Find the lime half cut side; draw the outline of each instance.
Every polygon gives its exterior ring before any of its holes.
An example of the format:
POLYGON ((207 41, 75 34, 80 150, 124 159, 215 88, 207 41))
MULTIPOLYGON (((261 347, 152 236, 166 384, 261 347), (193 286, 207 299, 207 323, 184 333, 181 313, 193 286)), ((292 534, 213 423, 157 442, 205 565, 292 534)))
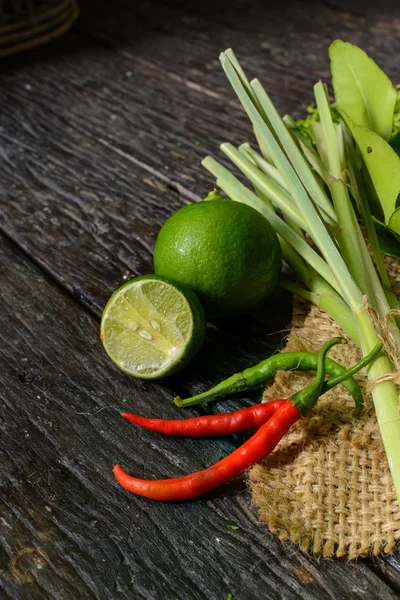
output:
POLYGON ((205 332, 205 321, 203 309, 197 297, 190 288, 161 277, 150 275, 132 279, 113 293, 104 310, 101 323, 100 336, 105 349, 112 361, 123 371, 132 376, 145 379, 153 379, 172 374, 184 367, 200 348, 204 340, 205 332))

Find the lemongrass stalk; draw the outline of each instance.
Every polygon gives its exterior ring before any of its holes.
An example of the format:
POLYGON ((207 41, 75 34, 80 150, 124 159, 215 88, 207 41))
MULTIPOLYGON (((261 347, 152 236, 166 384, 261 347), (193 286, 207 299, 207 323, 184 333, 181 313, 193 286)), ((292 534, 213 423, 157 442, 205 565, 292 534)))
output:
POLYGON ((375 296, 377 287, 373 285, 377 275, 374 269, 363 239, 360 239, 358 223, 349 197, 345 179, 345 170, 334 124, 332 120, 330 107, 325 88, 321 81, 313 87, 320 118, 319 129, 319 135, 316 140, 317 146, 321 156, 331 176, 329 186, 338 220, 339 229, 337 235, 342 255, 361 291, 374 301, 376 307, 375 296))
MULTIPOLYGON (((353 312, 365 311, 363 303, 362 293, 356 284, 344 260, 335 246, 333 250, 329 234, 321 228, 319 223, 312 211, 307 209, 304 196, 298 197, 304 207, 304 212, 309 220, 312 237, 327 261, 335 275, 339 285, 344 281, 339 276, 340 272, 346 283, 346 288, 341 287, 341 294, 353 312), (331 259, 335 256, 335 260, 331 259)), ((278 114, 270 99, 258 81, 252 81, 251 85, 257 96, 278 138, 293 162, 298 168, 302 168, 302 163, 298 159, 298 150, 278 114)), ((381 310, 388 306, 371 261, 369 266, 364 253, 362 257, 366 260, 368 271, 374 287, 374 298, 381 310)), ((286 170, 286 165, 284 161, 277 162, 280 158, 278 152, 278 157, 273 156, 276 166, 281 169, 282 176, 291 174, 286 170)), ((359 245, 364 252, 365 244, 360 230, 356 222, 354 231, 359 245)), ((336 149, 334 158, 340 163, 342 158, 341 147, 337 144, 336 131, 335 133, 336 149)), ((392 327, 392 333, 400 342, 400 335, 397 327, 392 327)), ((302 181, 307 182, 307 177, 303 174, 302 181)), ((357 253, 350 258, 354 261, 357 257, 357 253)), ((326 91, 322 88, 324 94, 326 99, 326 91)), ((312 190, 307 188, 311 195, 312 190)), ((289 191, 294 195, 289 186, 289 191)), ((309 171, 308 165, 305 169, 309 171)))
MULTIPOLYGON (((275 134, 284 148, 287 155, 301 182, 307 190, 314 203, 326 213, 333 222, 335 222, 335 213, 331 203, 319 185, 309 167, 308 163, 293 139, 291 133, 282 120, 268 95, 259 81, 255 79, 250 84, 258 99, 268 119, 275 134)), ((279 167, 275 160, 274 161, 279 170, 279 167)), ((284 174, 280 173, 285 178, 284 174)))
MULTIPOLYGON (((257 109, 257 110, 262 116, 265 122, 267 122, 266 116, 258 100, 251 87, 248 79, 245 73, 231 48, 228 48, 224 53, 224 54, 234 68, 237 75, 244 90, 257 109)), ((255 127, 254 132, 255 136, 258 142, 262 153, 266 160, 271 161, 271 157, 268 145, 265 140, 260 141, 258 137, 258 133, 255 127)))
POLYGON ((303 231, 296 223, 288 214, 283 214, 283 218, 284 220, 287 224, 298 236, 304 238, 305 237, 303 231))
POLYGON ((284 240, 280 240, 281 244, 282 254, 285 261, 293 270, 309 291, 305 290, 296 284, 289 283, 282 286, 310 301, 328 314, 358 346, 360 343, 360 338, 358 325, 351 310, 341 296, 331 287, 327 281, 306 264, 293 248, 288 245, 284 240), (310 296, 298 293, 301 290, 310 296))
POLYGON ((241 152, 257 166, 267 175, 275 181, 282 188, 287 191, 285 183, 277 168, 269 162, 263 157, 254 150, 248 142, 247 142, 240 145, 238 149, 241 152))
POLYGON ((310 267, 299 254, 295 251, 291 245, 278 235, 279 240, 282 252, 283 259, 286 263, 296 274, 304 283, 310 281, 310 267))
POLYGON ((265 194, 258 188, 254 185, 254 189, 257 196, 262 200, 266 207, 268 207, 272 212, 276 213, 275 207, 274 206, 269 197, 265 194))
POLYGON ((282 120, 285 124, 290 130, 295 130, 297 127, 296 122, 289 114, 285 114, 282 118, 282 120))
POLYGON ((343 331, 358 345, 360 345, 359 331, 358 326, 353 314, 343 299, 328 282, 310 267, 291 245, 279 236, 278 237, 281 247, 283 259, 310 291, 305 290, 296 284, 291 284, 294 286, 291 291, 288 286, 286 289, 293 292, 301 290, 310 296, 298 294, 313 303, 323 310, 342 327, 343 331))
POLYGON ((343 129, 346 160, 346 164, 352 191, 358 208, 366 228, 368 238, 371 244, 374 260, 384 289, 391 290, 391 285, 387 271, 384 263, 382 251, 381 251, 376 230, 374 225, 370 208, 366 195, 364 186, 359 169, 357 167, 357 156, 355 146, 346 126, 343 129))
POLYGON ((295 295, 309 301, 328 314, 358 346, 360 342, 359 331, 358 326, 351 311, 341 297, 332 290, 331 292, 327 290, 328 286, 323 285, 323 292, 318 283, 319 276, 317 276, 311 281, 310 290, 306 290, 299 285, 287 279, 281 278, 280 282, 280 286, 295 295))
MULTIPOLYGON (((343 123, 334 124, 339 152, 340 161, 342 165, 345 165, 345 153, 344 144, 343 127, 343 123)), ((329 106, 329 97, 328 93, 327 86, 325 86, 326 99, 327 99, 329 106)), ((330 114, 331 119, 333 124, 333 122, 332 115, 330 114)))
MULTIPOLYGON (((283 214, 283 218, 289 227, 299 236, 305 239, 305 236, 303 231, 294 221, 290 219, 287 215, 283 214)), ((266 203, 276 212, 274 207, 267 195, 262 192, 263 191, 256 187, 258 186, 254 186, 255 193, 262 199, 264 203, 266 203)))
MULTIPOLYGON (((339 286, 340 293, 349 305, 356 307, 362 305, 362 296, 347 268, 334 242, 330 236, 314 205, 291 164, 272 134, 252 103, 248 101, 248 95, 244 93, 238 77, 229 61, 223 61, 225 71, 253 124, 258 130, 260 137, 265 137, 270 148, 274 164, 280 171, 291 195, 295 198, 301 211, 308 221, 310 234, 313 240, 323 253, 326 261, 329 265, 337 282, 336 290, 339 286)), ((292 144, 299 151, 294 141, 274 108, 265 91, 253 82, 252 86, 259 98, 281 142, 285 143, 279 135, 284 128, 283 139, 288 135, 292 144)), ((303 159, 302 166, 312 174, 306 161, 303 159)))
POLYGON ((331 182, 329 186, 334 204, 339 226, 338 239, 342 255, 352 275, 363 294, 367 295, 371 304, 377 309, 382 317, 388 312, 389 306, 384 292, 378 278, 355 215, 346 186, 343 156, 343 151, 338 140, 337 128, 333 123, 326 87, 319 81, 314 88, 315 96, 320 118, 320 124, 323 135, 326 154, 325 163, 332 177, 331 182))
MULTIPOLYGON (((322 163, 326 166, 328 165, 328 154, 326 146, 326 141, 321 123, 320 121, 311 123, 311 129, 313 137, 315 143, 317 148, 318 154, 322 163)), ((327 183, 331 180, 329 179, 327 183)))
POLYGON ((305 156, 312 167, 316 171, 323 181, 324 183, 328 184, 330 180, 329 172, 324 165, 316 151, 308 140, 306 136, 300 132, 294 130, 293 134, 297 140, 305 156))
MULTIPOLYGON (((285 185, 277 169, 252 149, 249 143, 243 143, 238 149, 245 157, 248 160, 255 166, 259 166, 262 171, 268 175, 270 173, 271 178, 286 191, 285 185), (264 164, 264 169, 259 165, 257 163, 257 156, 264 164)), ((297 235, 304 238, 304 234, 302 228, 287 214, 283 212, 283 217, 285 221, 297 235)), ((259 188, 253 183, 256 194, 272 205, 269 197, 259 188)))
MULTIPOLYGON (((242 85, 249 97, 257 108, 257 109, 262 115, 263 110, 254 92, 251 87, 250 83, 245 73, 231 48, 228 48, 224 53, 234 68, 240 80, 242 85)), ((264 119, 266 117, 264 113, 263 115, 264 119)))
POLYGON ((311 303, 316 305, 318 300, 317 294, 313 293, 288 279, 281 277, 279 283, 280 287, 281 287, 292 294, 297 296, 311 303))
MULTIPOLYGON (((250 118, 259 138, 270 149, 273 162, 280 171, 291 195, 296 198, 300 209, 309 223, 312 238, 330 266, 340 287, 342 295, 353 312, 359 327, 362 351, 365 355, 375 346, 378 340, 376 331, 364 304, 362 293, 356 284, 336 246, 321 220, 308 194, 316 201, 314 195, 315 187, 309 177, 313 175, 303 156, 304 164, 299 159, 297 152, 300 152, 283 123, 268 96, 258 82, 252 82, 251 85, 274 132, 270 131, 268 126, 245 91, 235 70, 226 57, 222 56, 221 62, 230 81, 250 118), (278 138, 285 150, 284 153, 274 136, 278 138), (288 133, 291 139, 286 138, 288 133)), ((376 385, 373 390, 374 403, 397 495, 400 500, 400 454, 399 450, 400 430, 400 417, 398 411, 398 389, 392 381, 386 381, 376 385)), ((393 373, 393 367, 387 355, 376 359, 369 369, 369 378, 393 373)))
MULTIPOLYGON (((399 446, 400 436, 399 391, 397 385, 392 381, 386 381, 373 386, 372 395, 376 414, 397 497, 400 503, 400 450, 399 446)), ((365 309, 355 314, 359 325, 361 340, 361 346, 364 356, 371 350, 377 342, 378 338, 365 309)), ((369 380, 393 373, 393 366, 390 360, 386 355, 381 355, 367 368, 369 380)))
POLYGON ((260 135, 258 130, 257 127, 253 126, 253 130, 257 143, 262 155, 268 162, 273 163, 272 157, 266 142, 265 141, 260 135))
POLYGON ((299 236, 279 217, 265 205, 259 197, 245 186, 227 169, 210 156, 208 156, 202 162, 203 166, 215 176, 217 180, 217 185, 224 191, 234 200, 242 202, 251 206, 257 210, 267 218, 277 233, 300 254, 301 257, 310 265, 340 294, 340 288, 331 270, 325 261, 311 247, 304 239, 299 236))
POLYGON ((304 169, 307 163, 292 138, 290 133, 280 118, 269 98, 269 107, 265 97, 267 96, 260 83, 256 80, 249 82, 231 49, 226 50, 220 57, 222 66, 252 122, 256 136, 263 154, 267 153, 267 158, 272 159, 278 168, 274 157, 276 153, 272 151, 271 143, 276 147, 275 135, 282 143, 282 134, 286 141, 291 140, 290 152, 295 158, 294 165, 304 176, 314 201, 326 214, 331 221, 335 222, 335 215, 331 204, 311 172, 304 169), (273 117, 277 116, 283 128, 279 133, 275 126, 271 126, 271 109, 273 117), (266 133, 265 126, 269 133, 269 137, 266 133), (260 88, 263 93, 260 97, 260 88), (251 116, 255 116, 255 122, 251 116))
MULTIPOLYGON (((310 280, 311 274, 311 268, 306 262, 287 241, 277 234, 281 248, 283 260, 289 265, 306 286, 310 280)), ((276 211, 269 199, 262 191, 257 188, 255 188, 256 195, 263 200, 264 204, 270 208, 274 212, 276 211)))
POLYGON ((300 209, 308 221, 310 234, 334 274, 341 295, 354 312, 363 308, 363 296, 350 273, 346 264, 337 248, 335 243, 331 238, 302 183, 310 184, 311 189, 307 187, 308 192, 315 194, 315 179, 307 163, 273 105, 268 95, 257 80, 251 82, 251 86, 255 93, 277 137, 301 175, 301 180, 262 117, 249 97, 240 80, 233 66, 224 54, 221 57, 222 65, 230 81, 259 135, 265 141, 271 152, 273 162, 280 171, 291 195, 296 198, 300 209))
POLYGON ((329 174, 322 162, 319 155, 310 141, 309 137, 300 130, 298 128, 295 121, 290 115, 287 114, 282 117, 282 120, 291 132, 293 137, 296 139, 308 161, 314 170, 318 173, 322 180, 326 183, 329 181, 329 174))
POLYGON ((317 300, 316 305, 327 314, 334 321, 335 321, 354 343, 358 345, 360 344, 360 337, 359 328, 353 314, 341 297, 336 294, 334 296, 328 292, 317 294, 317 300))
POLYGON ((258 168, 252 164, 249 160, 230 143, 225 143, 220 146, 221 149, 232 161, 247 177, 251 181, 253 185, 262 190, 269 198, 283 213, 288 215, 298 226, 307 231, 307 224, 297 208, 294 204, 288 192, 276 183, 273 179, 269 177, 258 168))

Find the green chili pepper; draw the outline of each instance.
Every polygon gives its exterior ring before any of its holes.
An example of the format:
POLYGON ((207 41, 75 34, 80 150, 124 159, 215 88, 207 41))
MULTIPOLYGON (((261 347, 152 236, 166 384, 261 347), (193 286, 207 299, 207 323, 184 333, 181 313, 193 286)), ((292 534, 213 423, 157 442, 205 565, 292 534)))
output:
MULTIPOLYGON (((174 403, 181 408, 195 405, 213 397, 229 395, 243 391, 264 383, 273 378, 279 370, 290 370, 311 371, 317 369, 318 355, 310 352, 284 352, 270 357, 256 365, 233 375, 207 391, 186 399, 175 398, 174 403)), ((326 357, 326 372, 333 377, 324 384, 325 392, 341 382, 352 396, 356 406, 355 413, 356 417, 361 411, 363 400, 360 386, 352 376, 352 370, 347 370, 334 360, 326 357)), ((377 344, 373 350, 362 361, 363 366, 368 364, 381 350, 383 344, 377 344)))

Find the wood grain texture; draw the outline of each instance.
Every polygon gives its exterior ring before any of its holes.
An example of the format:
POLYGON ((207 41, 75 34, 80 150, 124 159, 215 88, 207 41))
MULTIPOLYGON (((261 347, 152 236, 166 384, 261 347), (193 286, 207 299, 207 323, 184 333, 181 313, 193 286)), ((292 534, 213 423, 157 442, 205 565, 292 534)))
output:
POLYGON ((82 2, 83 17, 77 26, 94 37, 70 35, 53 46, 59 51, 37 50, 30 59, 11 60, 1 76, 0 100, 3 109, 0 121, 1 150, 4 167, 2 182, 2 228, 36 257, 88 304, 100 306, 126 273, 141 273, 151 270, 151 252, 158 227, 175 208, 209 191, 212 181, 198 163, 206 153, 218 154, 218 144, 228 139, 236 144, 252 137, 249 126, 235 100, 218 63, 218 50, 232 44, 252 76, 260 73, 281 110, 300 113, 311 99, 312 84, 320 77, 328 77, 327 45, 338 34, 371 50, 395 81, 400 77, 396 58, 399 48, 395 32, 400 19, 384 17, 371 21, 312 3, 293 3, 288 11, 249 9, 246 2, 234 29, 232 12, 219 9, 215 17, 188 4, 185 12, 169 3, 140 2, 133 4, 118 0, 115 4, 82 2), (62 250, 53 268, 51 249, 55 241, 62 250), (87 256, 94 256, 88 266, 87 256))
POLYGON ((259 524, 248 493, 237 481, 212 496, 188 503, 153 503, 122 491, 114 481, 110 468, 118 460, 133 473, 146 477, 176 476, 211 463, 230 451, 233 445, 229 439, 201 440, 180 440, 140 430, 119 418, 121 409, 172 417, 178 411, 171 401, 173 393, 167 386, 116 376, 98 341, 98 323, 55 287, 42 273, 1 237, 0 263, 1 267, 0 359, 1 421, 4 454, 2 474, 2 579, 6 595, 14 600, 94 598, 108 600, 115 598, 144 598, 160 600, 215 599, 226 598, 229 592, 244 600, 255 599, 332 598, 332 589, 342 598, 392 600, 397 596, 364 564, 351 565, 343 561, 317 562, 288 544, 283 545, 259 524), (230 523, 240 527, 231 531, 230 523))
MULTIPOLYGON (((175 139, 185 140, 185 128, 180 123, 193 107, 198 126, 212 128, 212 114, 219 112, 221 103, 203 106, 193 91, 183 96, 168 94, 170 83, 168 78, 157 82, 141 64, 127 78, 125 62, 115 74, 115 53, 87 42, 86 52, 77 60, 61 53, 49 61, 21 67, 4 75, 1 92, 7 124, 0 133, 1 150, 5 163, 0 185, 2 198, 2 228, 7 235, 26 251, 69 292, 98 316, 112 291, 130 276, 152 272, 152 249, 159 228, 170 214, 189 200, 193 191, 183 186, 199 172, 200 152, 193 141, 192 146, 199 155, 190 161, 192 175, 184 173, 188 142, 180 153, 176 150, 175 139), (151 173, 137 164, 132 148, 143 161, 146 156, 140 140, 154 130, 152 146, 147 142, 149 156, 156 153, 158 166, 150 165, 151 173), (110 140, 124 138, 126 146, 110 151, 110 140), (148 82, 150 78, 152 104, 157 104, 157 111, 148 106, 148 82), (182 179, 177 182, 170 177, 180 167, 182 179), (59 92, 49 102, 55 88, 59 92), (124 119, 129 109, 129 123, 124 119)), ((250 351, 253 363, 276 351, 290 318, 290 298, 282 293, 280 300, 276 298, 255 318, 228 321, 218 328, 210 326, 206 348, 202 354, 202 366, 180 376, 181 393, 196 392, 200 389, 197 384, 208 385, 235 369, 247 367, 250 351)), ((242 135, 245 135, 245 120, 242 114, 242 135)), ((211 187, 203 187, 200 197, 211 187)))
POLYGON ((124 268, 138 273, 151 269, 151 251, 157 229, 168 214, 195 194, 198 199, 210 189, 211 180, 198 164, 208 151, 216 155, 219 143, 228 139, 236 144, 251 137, 249 126, 233 97, 218 62, 218 50, 235 42, 235 48, 252 75, 262 73, 281 111, 302 111, 305 103, 311 100, 312 85, 318 77, 327 76, 327 46, 333 35, 342 35, 375 51, 395 80, 398 76, 396 39, 388 52, 389 35, 399 23, 382 17, 371 33, 371 23, 330 9, 322 5, 294 3, 285 15, 275 9, 263 11, 257 15, 251 10, 244 11, 239 20, 241 30, 233 29, 230 14, 223 13, 226 25, 220 24, 222 9, 217 18, 192 15, 193 6, 188 6, 188 14, 166 3, 138 2, 132 10, 121 0, 112 6, 99 2, 96 12, 91 2, 81 4, 89 13, 77 26, 101 38, 102 47, 94 40, 71 35, 59 42, 59 52, 37 51, 27 65, 20 59, 11 62, 1 78, 2 130, 2 153, 5 169, 2 185, 4 229, 52 267, 45 238, 68 248, 61 259, 72 263, 52 269, 63 272, 65 285, 70 278, 88 303, 102 302, 116 283, 115 275, 100 296, 97 286, 103 287, 110 269, 122 278, 124 268), (308 36, 303 55, 296 51, 310 26, 310 21, 318 28, 318 36, 308 36), (91 251, 95 253, 93 277, 82 260, 91 251), (152 224, 143 224, 150 217, 152 224))
MULTIPOLYGON (((10 598, 78 598, 225 599, 229 592, 239 599, 311 598, 393 598, 400 590, 399 557, 361 561, 356 565, 310 559, 292 546, 282 545, 261 526, 242 484, 232 484, 213 497, 184 505, 154 505, 128 495, 116 487, 109 469, 118 458, 128 470, 149 476, 178 475, 216 461, 244 438, 208 441, 170 440, 136 431, 117 417, 134 397, 132 408, 150 416, 160 415, 160 397, 164 416, 177 415, 170 401, 176 393, 195 392, 277 350, 290 317, 290 299, 276 297, 256 316, 209 326, 206 347, 188 371, 161 384, 130 381, 109 364, 97 339, 97 325, 81 306, 98 318, 111 291, 132 275, 152 272, 152 247, 159 227, 175 209, 208 193, 211 183, 199 163, 206 153, 217 155, 221 141, 239 143, 252 137, 250 129, 227 84, 218 61, 218 52, 232 45, 252 77, 260 74, 281 111, 300 115, 311 100, 312 85, 319 77, 328 78, 327 46, 334 37, 342 37, 368 49, 396 82, 400 80, 398 61, 400 12, 384 13, 369 1, 369 11, 338 2, 281 2, 267 9, 264 2, 127 1, 81 0, 81 18, 73 32, 49 46, 3 63, 0 75, 0 228, 29 258, 29 262, 5 242, 1 270, 5 309, 1 321, 4 398, 4 425, 7 453, 5 473, 4 541, 1 557, 6 592, 10 598), (239 531, 229 530, 228 523, 240 524, 239 531)), ((208 410, 227 410, 240 404, 235 400, 208 405, 208 410)))

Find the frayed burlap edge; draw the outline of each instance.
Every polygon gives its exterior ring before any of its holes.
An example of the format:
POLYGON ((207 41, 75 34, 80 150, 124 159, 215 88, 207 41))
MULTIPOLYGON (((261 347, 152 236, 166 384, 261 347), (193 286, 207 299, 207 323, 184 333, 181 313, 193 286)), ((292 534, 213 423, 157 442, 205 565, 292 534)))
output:
MULTIPOLYGON (((351 397, 343 387, 339 386, 322 397, 310 416, 294 426, 267 460, 251 469, 249 473, 249 485, 255 502, 259 509, 260 519, 282 540, 288 539, 297 544, 304 550, 323 557, 344 556, 353 559, 370 554, 393 553, 400 538, 400 508, 396 498, 371 398, 366 391, 367 378, 364 372, 356 376, 364 392, 365 406, 360 419, 353 419, 352 412, 354 407, 351 397)), ((344 333, 325 313, 295 298, 291 333, 287 337, 286 351, 318 351, 321 345, 330 338, 344 333)), ((265 390, 264 401, 288 396, 308 384, 313 374, 297 372, 279 372, 272 385, 265 390)), ((329 355, 347 368, 362 357, 357 347, 350 341, 347 345, 335 346, 329 355)), ((395 292, 400 293, 400 260, 388 258, 387 264, 395 292)))

